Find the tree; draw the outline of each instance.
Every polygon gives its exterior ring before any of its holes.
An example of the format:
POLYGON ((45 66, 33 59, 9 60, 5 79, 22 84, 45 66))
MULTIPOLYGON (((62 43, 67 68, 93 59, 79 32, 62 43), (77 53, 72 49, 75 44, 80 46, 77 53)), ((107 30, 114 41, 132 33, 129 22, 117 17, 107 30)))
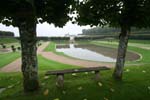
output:
POLYGON ((130 33, 131 27, 135 27, 142 28, 150 27, 150 10, 147 9, 150 9, 150 0, 84 0, 81 2, 78 1, 76 4, 77 6, 76 10, 77 9, 78 14, 76 20, 77 21, 79 25, 103 26, 108 25, 111 27, 119 27, 121 28, 121 32, 119 36, 119 42, 117 59, 114 73, 113 74, 114 78, 120 80, 122 79, 123 69, 125 61, 126 52, 127 48, 128 40, 130 33))
POLYGON ((1 0, 0 5, 0 22, 6 25, 11 25, 19 27, 21 44, 22 54, 22 67, 23 79, 24 91, 26 92, 31 91, 35 91, 39 89, 38 72, 37 56, 36 51, 37 50, 36 45, 37 40, 36 35, 36 24, 40 22, 41 23, 46 21, 47 22, 51 24, 52 23, 56 26, 63 27, 65 24, 70 18, 68 14, 70 11, 70 6, 72 2, 72 0, 1 0))

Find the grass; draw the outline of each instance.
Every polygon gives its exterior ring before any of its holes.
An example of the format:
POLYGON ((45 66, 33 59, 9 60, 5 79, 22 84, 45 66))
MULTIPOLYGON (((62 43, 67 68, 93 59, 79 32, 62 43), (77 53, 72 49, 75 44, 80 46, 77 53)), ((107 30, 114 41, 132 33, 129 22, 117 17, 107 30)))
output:
POLYGON ((24 94, 22 90, 22 80, 21 73, 9 73, 5 76, 2 72, 0 75, 0 80, 4 81, 0 81, 1 87, 6 87, 14 85, 15 86, 11 88, 7 88, 0 96, 0 99, 3 100, 54 100, 86 100, 84 99, 91 100, 107 100, 103 98, 108 98, 108 100, 149 100, 150 96, 150 89, 149 91, 150 83, 149 79, 150 75, 150 69, 148 64, 147 66, 141 67, 143 66, 133 67, 126 67, 124 71, 124 75, 123 80, 122 82, 118 82, 114 81, 111 75, 112 75, 112 70, 110 71, 101 72, 101 82, 102 86, 98 85, 98 83, 91 79, 95 76, 91 73, 85 74, 86 73, 78 74, 75 76, 69 75, 65 75, 65 83, 64 89, 57 88, 55 85, 56 77, 52 76, 47 79, 44 78, 44 73, 40 72, 40 80, 42 85, 40 91, 34 93, 24 94), (48 89, 49 91, 47 95, 42 94, 48 89))
MULTIPOLYGON (((57 42, 50 42, 46 48, 45 47, 44 51, 51 52, 56 53, 54 54, 62 55, 68 57, 70 57, 66 55, 62 52, 57 52, 56 50, 56 46, 57 42)), ((65 41, 61 43, 66 43, 66 41, 65 41)))
POLYGON ((38 57, 39 66, 39 70, 42 71, 52 70, 61 69, 67 69, 72 68, 76 68, 79 66, 67 65, 69 64, 64 64, 51 60, 49 60, 45 58, 40 55, 38 57))
POLYGON ((56 44, 54 42, 50 42, 48 46, 44 49, 44 51, 48 51, 55 52, 56 50, 56 44))
POLYGON ((14 38, 0 38, 0 43, 5 43, 3 44, 8 43, 14 43, 20 41, 14 38))
MULTIPOLYGON (((138 53, 142 55, 142 59, 135 62, 134 62, 133 63, 137 63, 137 64, 144 63, 147 64, 147 63, 150 64, 150 60, 149 60, 150 59, 150 50, 142 49, 142 48, 132 47, 132 46, 129 46, 128 49, 133 51, 136 51, 138 53)), ((132 62, 131 63, 132 63, 132 62)))
POLYGON ((0 63, 0 68, 1 68, 6 65, 12 62, 21 56, 20 55, 18 52, 10 52, 12 53, 8 53, 0 54, 0 60, 1 58, 0 63))
MULTIPOLYGON (((150 73, 150 67, 148 62, 150 58, 149 54, 150 54, 148 50, 140 48, 129 46, 129 48, 127 49, 133 50, 137 52, 142 54, 143 58, 141 61, 134 62, 138 65, 131 65, 125 66, 124 72, 123 81, 118 82, 114 80, 113 79, 112 77, 113 69, 109 71, 105 71, 101 72, 101 80, 99 84, 93 80, 94 74, 92 73, 84 74, 86 73, 78 74, 75 76, 70 75, 72 74, 65 75, 65 79, 64 83, 65 85, 63 89, 61 88, 57 88, 55 85, 56 80, 56 76, 51 76, 47 79, 44 75, 46 70, 62 69, 69 68, 75 68, 78 66, 73 66, 60 63, 54 61, 48 60, 44 58, 40 55, 38 56, 39 60, 39 75, 41 86, 40 90, 34 93, 32 93, 24 94, 22 86, 22 74, 20 73, 0 73, 0 88, 4 87, 7 89, 1 93, 0 94, 0 100, 53 100, 149 100, 150 96, 150 79, 149 81, 150 73), (44 96, 44 91, 50 91, 45 95, 44 96), (140 63, 144 63, 141 66, 140 63), (10 88, 7 87, 12 87, 10 88)), ((116 47, 116 45, 114 44, 107 44, 110 47, 116 47)), ((97 45, 107 45, 103 43, 97 42, 97 45)))
POLYGON ((150 41, 148 40, 129 40, 129 43, 135 43, 146 44, 150 44, 150 41))

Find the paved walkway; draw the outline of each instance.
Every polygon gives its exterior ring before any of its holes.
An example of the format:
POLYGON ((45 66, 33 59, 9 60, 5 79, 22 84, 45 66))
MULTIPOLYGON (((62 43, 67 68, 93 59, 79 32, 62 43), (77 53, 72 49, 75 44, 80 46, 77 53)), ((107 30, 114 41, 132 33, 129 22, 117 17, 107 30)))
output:
MULTIPOLYGON (((49 42, 46 42, 42 44, 43 45, 39 47, 37 51, 37 53, 48 59, 56 61, 61 63, 73 65, 84 67, 89 67, 104 66, 113 67, 114 65, 115 64, 107 63, 96 62, 81 60, 70 58, 64 56, 58 55, 52 52, 47 52, 43 51, 45 47, 46 48, 48 46, 49 42)), ((21 71, 21 58, 18 58, 18 59, 2 68, 0 71, 5 72, 14 72, 21 71)))

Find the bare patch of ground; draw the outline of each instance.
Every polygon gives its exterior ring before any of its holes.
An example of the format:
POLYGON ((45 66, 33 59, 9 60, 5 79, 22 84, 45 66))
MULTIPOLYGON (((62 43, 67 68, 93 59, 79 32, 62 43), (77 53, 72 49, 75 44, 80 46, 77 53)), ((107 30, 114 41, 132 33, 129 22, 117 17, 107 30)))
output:
POLYGON ((21 71, 21 58, 18 58, 18 59, 7 65, 2 68, 1 69, 0 71, 5 72, 16 72, 21 71))
POLYGON ((12 51, 10 48, 2 49, 1 47, 0 52, 0 54, 4 53, 8 53, 12 51))
MULTIPOLYGON (((117 56, 117 51, 119 51, 115 48, 111 48, 102 46, 91 45, 87 44, 89 45, 76 45, 76 47, 84 48, 89 50, 94 51, 98 53, 103 54, 105 56, 112 57, 110 58, 115 58, 116 60, 117 56)), ((134 61, 140 59, 140 55, 138 55, 138 54, 133 52, 127 51, 126 56, 126 61, 134 61)))

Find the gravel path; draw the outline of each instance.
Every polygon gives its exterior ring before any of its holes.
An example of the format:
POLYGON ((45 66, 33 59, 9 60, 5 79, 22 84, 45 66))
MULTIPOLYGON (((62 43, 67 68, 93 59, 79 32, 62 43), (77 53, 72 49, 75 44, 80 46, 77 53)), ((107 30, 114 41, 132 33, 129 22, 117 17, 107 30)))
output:
MULTIPOLYGON (((113 67, 114 65, 115 64, 107 63, 96 62, 81 60, 70 58, 64 56, 58 55, 52 52, 47 52, 43 51, 44 49, 45 48, 46 48, 49 43, 50 42, 45 42, 47 43, 44 43, 38 48, 37 53, 48 59, 56 61, 61 63, 73 65, 84 67, 89 67, 104 66, 113 67)), ((0 71, 5 72, 16 72, 21 71, 21 58, 18 58, 18 59, 2 68, 1 69, 0 71)))

